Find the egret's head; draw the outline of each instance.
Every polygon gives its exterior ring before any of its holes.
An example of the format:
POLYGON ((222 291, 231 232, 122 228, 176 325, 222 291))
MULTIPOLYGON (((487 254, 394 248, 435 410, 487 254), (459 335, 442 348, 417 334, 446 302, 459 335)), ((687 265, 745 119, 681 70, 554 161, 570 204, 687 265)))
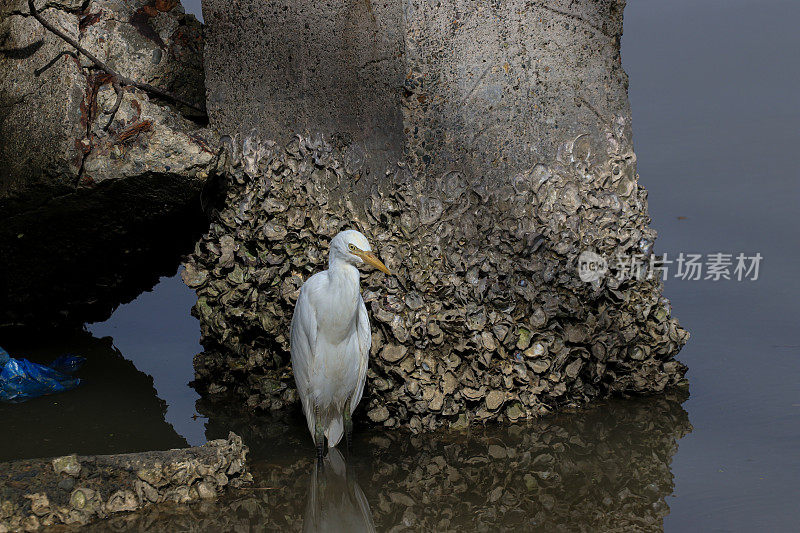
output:
POLYGON ((381 260, 377 258, 373 252, 369 243, 363 234, 355 230, 347 230, 341 232, 331 241, 329 263, 332 263, 337 260, 341 260, 351 264, 357 267, 368 264, 387 274, 392 274, 381 260))

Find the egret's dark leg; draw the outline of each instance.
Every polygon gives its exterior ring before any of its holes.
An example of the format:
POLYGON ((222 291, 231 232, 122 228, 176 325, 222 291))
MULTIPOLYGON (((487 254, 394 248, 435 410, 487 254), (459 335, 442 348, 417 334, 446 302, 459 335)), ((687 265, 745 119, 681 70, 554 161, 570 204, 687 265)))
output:
POLYGON ((315 471, 314 469, 315 477, 315 483, 318 487, 324 482, 325 462, 324 457, 317 454, 315 461, 315 471))
POLYGON ((346 443, 348 451, 352 448, 352 440, 353 424, 349 405, 346 405, 344 411, 344 423, 346 443))
POLYGON ((325 450, 325 440, 324 429, 322 426, 322 418, 320 415, 318 408, 315 411, 315 431, 314 440, 316 448, 318 460, 322 460, 325 450))

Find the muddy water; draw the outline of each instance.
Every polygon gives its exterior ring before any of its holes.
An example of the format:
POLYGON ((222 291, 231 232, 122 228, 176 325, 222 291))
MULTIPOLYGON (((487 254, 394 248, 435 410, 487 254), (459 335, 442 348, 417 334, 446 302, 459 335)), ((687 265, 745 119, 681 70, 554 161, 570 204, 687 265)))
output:
POLYGON ((307 430, 300 417, 245 419, 210 412, 208 436, 226 435, 232 428, 251 443, 255 483, 252 488, 228 495, 222 502, 182 508, 168 507, 98 525, 94 530, 112 527, 116 530, 136 531, 154 523, 166 531, 389 531, 397 528, 424 531, 540 531, 659 530, 675 485, 669 466, 677 449, 677 441, 690 430, 687 414, 680 406, 682 395, 673 394, 666 397, 612 401, 590 410, 560 415, 526 424, 473 430, 467 433, 438 433, 416 437, 403 432, 361 431, 356 435, 352 449, 331 452, 321 465, 316 465, 307 430))
POLYGON ((403 431, 358 430, 351 449, 331 452, 321 465, 315 464, 313 447, 300 410, 278 416, 250 417, 237 413, 236 407, 202 403, 185 383, 191 378, 191 358, 200 335, 185 309, 192 296, 175 277, 162 280, 154 291, 119 309, 108 323, 90 325, 87 332, 60 339, 10 339, 9 351, 43 363, 64 352, 83 354, 88 361, 79 374, 84 384, 70 393, 37 399, 20 405, 0 405, 0 416, 10 437, 0 440, 0 459, 48 456, 74 452, 83 454, 112 453, 180 447, 237 432, 250 445, 254 487, 226 495, 221 502, 179 507, 161 507, 90 526, 89 530, 224 531, 300 530, 329 531, 388 531, 399 526, 416 530, 496 531, 501 530, 594 530, 622 526, 627 529, 659 530, 668 512, 675 485, 670 467, 681 438, 692 430, 683 404, 689 391, 676 391, 654 398, 616 399, 594 407, 513 426, 490 426, 459 433, 439 432, 416 437, 403 431))
MULTIPOLYGON (((764 258, 757 282, 667 279, 666 294, 692 338, 679 357, 690 366, 691 395, 621 400, 527 424, 413 437, 401 432, 357 431, 353 450, 315 469, 310 441, 298 412, 279 418, 246 419, 196 403, 197 396, 187 383, 192 377, 191 358, 198 350, 199 326, 187 313, 193 295, 172 277, 85 333, 61 339, 0 339, 9 351, 44 363, 67 351, 88 357, 79 390, 14 406, 0 405, 0 460, 70 453, 108 453, 177 447, 239 431, 251 445, 256 486, 216 504, 177 509, 165 508, 124 519, 117 527, 160 531, 287 530, 318 527, 333 531, 412 529, 595 531, 603 529, 689 531, 795 531, 800 517, 800 346, 797 330, 800 250, 797 223, 800 180, 795 161, 800 138, 799 62, 791 55, 800 45, 795 26, 800 6, 792 0, 637 0, 627 6, 622 59, 628 74, 641 182, 649 191, 654 227, 660 231, 657 253, 761 253, 764 258)), ((107 531, 109 524, 98 524, 93 530, 107 531)))

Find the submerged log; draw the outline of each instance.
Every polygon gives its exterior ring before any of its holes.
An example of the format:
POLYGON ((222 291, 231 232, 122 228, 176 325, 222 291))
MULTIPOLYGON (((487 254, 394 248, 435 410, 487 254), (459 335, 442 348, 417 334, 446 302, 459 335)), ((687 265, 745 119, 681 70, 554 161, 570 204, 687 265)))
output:
POLYGON ((326 265, 327 242, 341 229, 356 228, 365 233, 396 276, 368 275, 363 279, 364 295, 373 320, 373 344, 366 393, 361 409, 372 423, 421 430, 491 420, 520 420, 611 394, 659 392, 682 381, 686 368, 673 358, 689 337, 672 316, 659 276, 630 276, 614 259, 650 258, 656 234, 649 226, 646 191, 639 185, 632 143, 626 77, 619 61, 624 1, 486 2, 473 1, 350 3, 337 7, 308 0, 253 5, 245 1, 205 0, 208 107, 212 126, 232 136, 219 176, 226 185, 226 202, 186 265, 185 282, 197 290, 204 349, 195 361, 198 388, 208 396, 232 392, 254 409, 280 409, 296 400, 288 357, 289 323, 301 283, 326 265), (608 261, 607 270, 584 282, 577 265, 583 252, 592 252, 608 261))
POLYGON ((247 448, 236 434, 230 433, 227 439, 213 440, 200 447, 162 451, 100 456, 68 456, 49 459, 25 460, 0 464, 0 532, 33 531, 40 527, 61 524, 86 524, 92 521, 166 502, 185 503, 216 498, 226 487, 240 487, 252 479, 246 467, 247 448))

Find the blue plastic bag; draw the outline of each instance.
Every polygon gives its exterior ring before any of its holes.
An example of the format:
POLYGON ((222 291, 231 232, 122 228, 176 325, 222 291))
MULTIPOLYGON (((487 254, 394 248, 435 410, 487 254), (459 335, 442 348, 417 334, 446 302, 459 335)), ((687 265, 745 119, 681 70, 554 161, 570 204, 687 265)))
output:
POLYGON ((62 374, 73 374, 79 370, 83 365, 85 361, 85 358, 72 355, 63 355, 55 359, 48 367, 62 374))
POLYGON ((48 365, 42 365, 31 362, 25 359, 12 359, 4 349, 0 348, 0 401, 12 403, 17 403, 41 396, 70 390, 78 386, 82 380, 71 375, 79 369, 85 361, 83 357, 68 355, 61 356, 48 365))

